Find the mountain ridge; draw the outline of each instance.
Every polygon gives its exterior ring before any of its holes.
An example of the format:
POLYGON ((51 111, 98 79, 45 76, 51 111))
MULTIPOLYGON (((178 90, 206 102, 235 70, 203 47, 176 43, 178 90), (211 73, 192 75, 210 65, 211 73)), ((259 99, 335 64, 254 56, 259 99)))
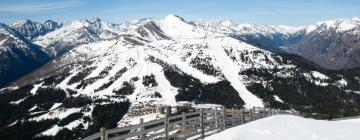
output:
MULTIPOLYGON (((327 70, 296 55, 272 52, 253 45, 245 40, 238 39, 245 36, 235 36, 224 31, 210 30, 203 26, 198 26, 194 23, 174 15, 170 15, 161 20, 145 19, 114 25, 118 32, 110 33, 106 32, 105 24, 98 20, 91 21, 79 20, 66 24, 49 35, 41 36, 41 38, 53 37, 57 41, 69 41, 69 49, 60 54, 56 53, 49 62, 25 77, 0 90, 0 136, 7 139, 54 139, 58 138, 75 139, 84 137, 98 131, 100 127, 112 128, 132 124, 139 119, 128 114, 136 111, 137 106, 153 106, 170 105, 175 106, 185 102, 192 104, 219 104, 229 108, 251 108, 255 106, 259 106, 298 111, 304 115, 324 119, 347 116, 352 116, 360 114, 360 80, 359 69, 355 69, 339 71, 335 70, 327 70), (20 132, 20 135, 13 136, 13 132, 20 132), (62 33, 69 33, 63 36, 56 36, 62 33), (91 36, 96 39, 87 41, 91 36), (83 43, 79 39, 85 38, 83 43)), ((159 114, 144 112, 143 117, 154 118, 159 114)))

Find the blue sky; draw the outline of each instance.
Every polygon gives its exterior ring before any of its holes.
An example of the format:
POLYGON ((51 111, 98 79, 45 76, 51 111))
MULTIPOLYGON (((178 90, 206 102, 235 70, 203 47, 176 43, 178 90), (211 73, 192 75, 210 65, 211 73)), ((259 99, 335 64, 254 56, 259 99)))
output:
POLYGON ((80 18, 85 19, 90 19, 96 17, 115 23, 120 23, 126 21, 148 17, 160 19, 171 13, 176 14, 188 20, 195 19, 230 19, 237 22, 249 22, 265 24, 278 24, 293 25, 297 26, 313 24, 319 21, 338 18, 360 17, 360 0, 246 0, 156 0, 66 0, 62 1, 58 0, 0 0, 0 22, 7 23, 12 23, 18 20, 25 19, 31 19, 37 21, 43 21, 47 19, 51 19, 55 21, 65 22, 80 18))

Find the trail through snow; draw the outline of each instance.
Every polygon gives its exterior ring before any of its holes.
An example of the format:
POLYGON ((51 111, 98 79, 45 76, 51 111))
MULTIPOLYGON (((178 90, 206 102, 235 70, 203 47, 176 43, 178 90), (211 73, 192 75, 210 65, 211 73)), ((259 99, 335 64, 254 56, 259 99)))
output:
POLYGON ((240 97, 244 100, 245 104, 245 108, 259 107, 263 107, 264 106, 262 100, 257 97, 250 92, 249 92, 245 86, 241 81, 239 78, 238 74, 239 70, 239 66, 232 62, 231 60, 224 50, 219 43, 218 39, 214 38, 210 38, 212 39, 206 39, 207 44, 215 56, 217 60, 215 61, 215 65, 219 67, 223 73, 225 77, 239 94, 240 97))

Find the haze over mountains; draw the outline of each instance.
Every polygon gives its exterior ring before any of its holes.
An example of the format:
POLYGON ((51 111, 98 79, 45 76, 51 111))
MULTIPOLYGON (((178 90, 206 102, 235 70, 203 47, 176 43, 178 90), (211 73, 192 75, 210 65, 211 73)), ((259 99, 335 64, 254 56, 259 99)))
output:
POLYGON ((132 119, 126 114, 131 111, 132 106, 144 104, 161 104, 176 105, 180 101, 221 104, 227 107, 243 107, 248 108, 259 106, 296 110, 308 115, 320 118, 328 118, 358 115, 360 104, 360 73, 358 60, 359 18, 328 21, 307 27, 271 26, 255 24, 240 24, 225 20, 202 20, 188 21, 178 16, 171 14, 162 19, 143 19, 117 24, 106 22, 100 19, 86 20, 77 20, 62 24, 51 21, 40 23, 29 21, 18 22, 10 26, 1 23, 0 37, 1 73, 6 77, 18 70, 26 71, 2 83, 3 84, 16 80, 0 91, 0 137, 11 138, 11 133, 39 126, 32 131, 18 135, 17 139, 28 138, 67 138, 72 139, 86 136, 99 130, 101 126, 112 128, 132 119), (319 66, 336 69, 353 68, 344 70, 329 70, 319 66), (109 119, 103 118, 110 115, 116 117, 109 119), (305 57, 299 57, 291 52, 305 57))

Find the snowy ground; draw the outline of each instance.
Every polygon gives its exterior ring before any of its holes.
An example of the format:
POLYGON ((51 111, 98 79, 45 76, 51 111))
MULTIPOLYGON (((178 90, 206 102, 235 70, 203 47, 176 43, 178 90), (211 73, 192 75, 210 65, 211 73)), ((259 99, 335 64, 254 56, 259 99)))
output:
POLYGON ((205 140, 220 140, 218 139, 227 140, 288 140, 359 140, 360 124, 360 119, 349 120, 341 121, 328 121, 308 119, 290 115, 278 115, 266 118, 243 125, 228 129, 222 132, 210 136, 205 138, 205 140))

